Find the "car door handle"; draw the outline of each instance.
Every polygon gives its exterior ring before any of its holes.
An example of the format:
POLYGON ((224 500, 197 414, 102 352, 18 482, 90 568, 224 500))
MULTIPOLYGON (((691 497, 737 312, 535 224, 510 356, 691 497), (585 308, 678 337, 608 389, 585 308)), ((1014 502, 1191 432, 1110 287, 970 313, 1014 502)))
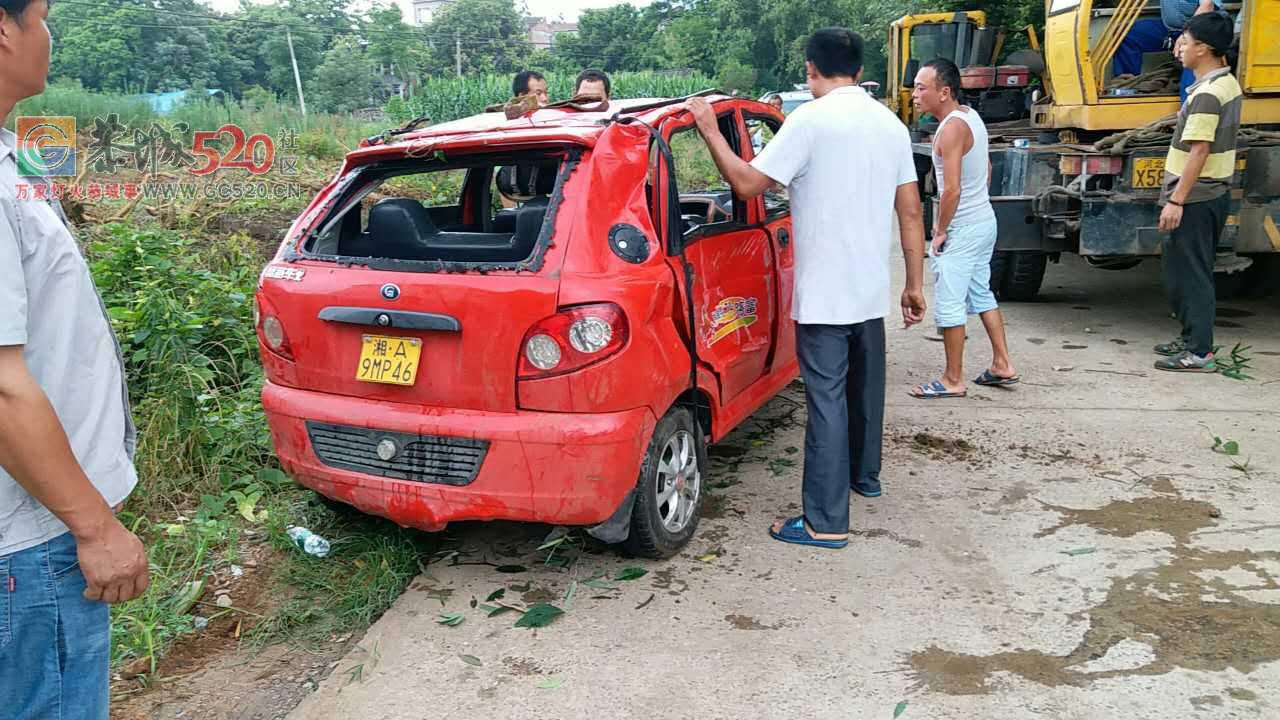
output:
POLYGON ((786 228, 781 228, 778 233, 778 242, 780 247, 785 248, 790 245, 790 234, 786 228))
POLYGON ((356 307, 326 307, 319 312, 319 319, 324 321, 357 325, 387 328, 449 332, 461 332, 461 323, 452 316, 438 314, 356 307))

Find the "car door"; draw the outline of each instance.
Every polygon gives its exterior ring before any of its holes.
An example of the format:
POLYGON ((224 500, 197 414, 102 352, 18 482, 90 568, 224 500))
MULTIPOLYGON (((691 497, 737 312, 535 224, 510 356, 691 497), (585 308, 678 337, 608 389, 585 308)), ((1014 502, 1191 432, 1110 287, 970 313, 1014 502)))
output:
MULTIPOLYGON (((710 367, 719 378, 722 404, 729 402, 765 375, 773 346, 776 300, 774 261, 770 237, 761 226, 751 226, 750 202, 739 202, 720 175, 688 112, 682 114, 662 125, 663 136, 672 149, 681 206, 683 259, 692 271, 692 298, 696 327, 696 349, 699 360, 710 367)), ((728 103, 718 104, 721 131, 735 151, 744 157, 745 134, 738 111, 728 103)), ((680 256, 668 258, 681 278, 684 272, 680 256)))
MULTIPOLYGON (((795 261, 793 243, 793 230, 788 196, 785 188, 772 188, 751 204, 752 224, 762 226, 768 235, 774 256, 775 317, 773 328, 773 354, 769 364, 769 370, 785 368, 796 362, 795 324, 792 318, 795 261)), ((780 121, 771 115, 749 113, 744 115, 746 128, 751 140, 751 157, 758 155, 782 126, 780 121)))

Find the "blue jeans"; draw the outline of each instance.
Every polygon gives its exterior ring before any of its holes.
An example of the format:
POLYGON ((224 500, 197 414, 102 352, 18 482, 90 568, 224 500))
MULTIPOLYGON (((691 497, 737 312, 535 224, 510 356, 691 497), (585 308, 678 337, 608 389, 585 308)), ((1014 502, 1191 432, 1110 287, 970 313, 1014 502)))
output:
POLYGON ((998 226, 994 215, 987 219, 963 225, 953 223, 949 230, 946 243, 941 254, 932 256, 932 267, 935 278, 935 320, 937 327, 942 329, 966 325, 967 315, 978 315, 996 309, 998 305, 990 287, 990 264, 997 240, 998 226))
POLYGON ((85 600, 86 581, 80 570, 74 538, 67 533, 44 544, 0 558, 0 715, 18 720, 108 720, 109 685, 109 612, 107 604, 85 600))

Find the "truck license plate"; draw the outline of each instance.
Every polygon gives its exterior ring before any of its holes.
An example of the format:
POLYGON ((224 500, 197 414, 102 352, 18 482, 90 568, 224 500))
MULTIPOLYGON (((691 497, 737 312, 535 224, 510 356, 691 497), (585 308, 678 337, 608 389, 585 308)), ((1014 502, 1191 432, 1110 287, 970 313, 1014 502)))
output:
POLYGON ((1150 157, 1146 158, 1135 158, 1133 168, 1132 187, 1136 189, 1157 189, 1162 186, 1165 168, 1165 158, 1157 157, 1150 157))

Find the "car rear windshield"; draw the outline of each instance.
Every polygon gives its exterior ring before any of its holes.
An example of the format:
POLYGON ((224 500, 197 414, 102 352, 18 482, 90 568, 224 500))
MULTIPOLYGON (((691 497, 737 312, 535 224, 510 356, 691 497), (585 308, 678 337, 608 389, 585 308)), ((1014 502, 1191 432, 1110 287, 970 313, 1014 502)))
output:
POLYGON ((560 178, 569 161, 563 151, 447 158, 438 153, 428 159, 407 159, 360 167, 333 200, 325 218, 301 245, 304 256, 379 265, 388 260, 404 270, 419 262, 425 271, 446 264, 517 267, 534 261, 546 247, 560 193, 560 178))

